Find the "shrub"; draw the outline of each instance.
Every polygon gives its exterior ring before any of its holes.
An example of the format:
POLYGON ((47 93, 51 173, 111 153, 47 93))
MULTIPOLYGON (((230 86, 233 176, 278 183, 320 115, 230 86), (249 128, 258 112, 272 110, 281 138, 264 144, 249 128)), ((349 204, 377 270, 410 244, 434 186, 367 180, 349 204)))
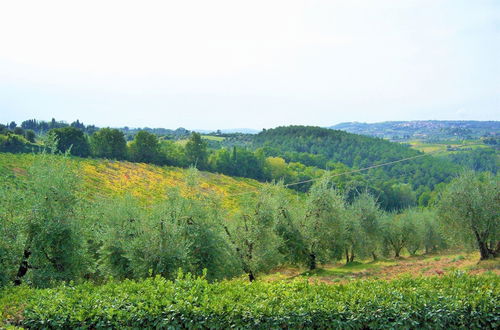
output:
MULTIPOLYGON (((88 283, 62 286, 52 289, 31 289, 31 294, 26 294, 27 287, 9 288, 0 293, 0 297, 15 296, 18 289, 27 299, 14 301, 25 306, 21 317, 17 316, 17 325, 33 328, 121 328, 125 327, 140 328, 285 328, 445 328, 497 328, 500 324, 500 279, 495 275, 471 276, 458 272, 453 274, 440 277, 414 278, 406 277, 391 281, 358 281, 343 285, 310 284, 306 281, 274 282, 221 281, 210 284, 206 279, 180 274, 176 281, 169 281, 159 276, 137 281, 126 280, 122 282, 111 281, 101 286, 88 283)), ((9 305, 9 310, 16 310, 16 306, 9 305)), ((0 306, 0 310, 5 311, 6 305, 0 306)), ((5 305, 5 299, 0 298, 5 305)))

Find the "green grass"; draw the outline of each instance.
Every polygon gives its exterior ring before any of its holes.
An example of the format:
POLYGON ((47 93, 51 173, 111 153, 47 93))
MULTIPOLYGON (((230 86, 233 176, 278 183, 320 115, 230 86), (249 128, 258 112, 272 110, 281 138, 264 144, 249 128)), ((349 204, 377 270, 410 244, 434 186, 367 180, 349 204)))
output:
MULTIPOLYGON (((459 140, 445 141, 435 142, 429 143, 424 141, 418 140, 412 140, 404 143, 410 144, 411 148, 421 151, 425 153, 443 152, 447 151, 447 147, 450 146, 453 148, 460 147, 465 147, 473 149, 488 148, 492 147, 485 145, 479 140, 459 140)), ((458 151, 449 151, 451 153, 458 151)))
POLYGON ((450 272, 455 269, 468 272, 479 273, 490 271, 500 276, 500 259, 488 261, 479 261, 479 252, 457 254, 455 251, 443 252, 439 255, 428 255, 422 254, 411 256, 406 256, 396 259, 383 259, 381 258, 376 261, 366 260, 357 261, 347 264, 340 262, 334 264, 318 265, 317 269, 311 271, 302 267, 298 267, 291 265, 283 266, 267 274, 262 274, 259 278, 265 281, 272 281, 283 280, 287 281, 299 278, 328 283, 346 282, 355 279, 391 279, 399 276, 405 274, 412 276, 420 274, 427 276, 450 272))
POLYGON ((214 141, 220 142, 225 140, 225 137, 218 136, 206 135, 204 135, 200 136, 204 139, 214 141))
POLYGON ((336 278, 343 278, 362 273, 369 275, 370 271, 377 270, 387 266, 392 265, 396 263, 395 261, 380 261, 368 262, 364 263, 355 261, 347 264, 326 265, 320 268, 318 268, 312 271, 305 271, 300 275, 303 277, 316 277, 329 278, 329 280, 333 280, 336 278))

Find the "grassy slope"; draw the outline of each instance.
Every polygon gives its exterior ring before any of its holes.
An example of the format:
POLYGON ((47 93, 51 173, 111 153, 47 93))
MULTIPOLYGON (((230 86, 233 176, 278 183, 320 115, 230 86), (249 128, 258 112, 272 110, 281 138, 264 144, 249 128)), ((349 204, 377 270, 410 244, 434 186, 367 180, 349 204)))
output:
MULTIPOLYGON (((128 193, 148 201, 164 197, 167 188, 178 187, 183 195, 189 195, 189 190, 186 183, 187 169, 171 167, 161 167, 148 164, 96 159, 84 159, 74 157, 75 165, 83 179, 86 193, 90 195, 96 194, 113 195, 122 195, 128 193)), ((255 180, 243 178, 235 178, 223 175, 205 172, 200 172, 199 186, 207 193, 214 193, 220 197, 224 206, 230 210, 235 209, 238 201, 244 195, 240 194, 253 191, 263 185, 255 180)), ((38 156, 30 154, 20 154, 0 153, 0 177, 11 176, 21 179, 26 176, 29 167, 38 156)))
POLYGON ((430 143, 424 141, 416 140, 412 140, 404 143, 409 144, 412 148, 420 151, 425 153, 434 152, 446 152, 448 146, 455 148, 461 147, 464 148, 468 148, 465 146, 470 146, 469 148, 473 149, 482 148, 490 148, 486 145, 482 145, 480 140, 472 140, 450 141, 445 141, 430 143))

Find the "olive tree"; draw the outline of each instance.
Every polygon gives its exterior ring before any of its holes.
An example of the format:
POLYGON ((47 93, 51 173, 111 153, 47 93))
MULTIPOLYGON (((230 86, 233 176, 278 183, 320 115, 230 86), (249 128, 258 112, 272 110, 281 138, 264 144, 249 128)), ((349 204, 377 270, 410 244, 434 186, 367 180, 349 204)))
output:
POLYGON ((353 215, 352 210, 348 209, 346 214, 347 214, 344 224, 342 236, 344 245, 345 256, 346 260, 346 264, 353 262, 356 255, 361 252, 362 246, 362 230, 360 224, 360 220, 357 216, 353 215))
POLYGON ((279 250, 286 262, 293 264, 300 264, 308 260, 308 255, 306 252, 304 238, 300 230, 302 212, 303 202, 300 198, 292 198, 280 181, 276 188, 275 196, 277 203, 276 225, 275 229, 277 234, 280 238, 282 243, 279 250))
POLYGON ((70 158, 46 154, 41 154, 29 170, 29 178, 23 197, 26 201, 23 225, 21 229, 24 237, 23 249, 15 280, 15 284, 20 284, 23 278, 28 274, 30 279, 36 286, 48 286, 52 281, 69 280, 79 278, 88 266, 84 236, 83 238, 80 218, 81 214, 81 201, 77 193, 80 182, 70 158))
POLYGON ((405 227, 407 234, 407 240, 405 246, 410 255, 414 256, 418 251, 424 247, 424 232, 426 224, 424 221, 424 213, 420 210, 416 208, 408 209, 403 213, 403 219, 405 227))
POLYGON ((384 244, 386 249, 393 251, 396 258, 399 258, 402 249, 411 245, 418 234, 414 218, 411 211, 407 211, 399 215, 395 213, 385 215, 382 220, 381 231, 384 244))
POLYGON ((25 232, 22 230, 24 221, 22 209, 23 211, 25 207, 22 189, 10 184, 9 180, 6 178, 0 186, 0 276, 0 287, 14 280, 17 274, 20 256, 23 256, 23 243, 25 240, 25 232))
POLYGON ((220 208, 204 197, 198 196, 183 197, 175 188, 168 192, 167 199, 153 205, 151 212, 145 218, 132 244, 132 253, 131 258, 134 271, 139 275, 145 275, 150 269, 153 274, 160 274, 166 277, 174 277, 179 268, 201 276, 205 268, 208 279, 223 278, 234 274, 235 260, 224 232, 221 225, 223 221, 219 212, 220 208))
POLYGON ((248 197, 241 209, 234 217, 222 225, 238 259, 242 270, 247 274, 250 281, 255 280, 257 273, 263 271, 269 270, 279 265, 283 257, 279 250, 282 245, 282 241, 276 230, 277 218, 279 215, 280 210, 278 201, 275 197, 275 187, 272 185, 265 185, 258 193, 256 198, 248 197))
POLYGON ((324 178, 313 185, 307 197, 305 207, 305 213, 301 220, 299 229, 303 237, 305 250, 308 257, 308 266, 310 270, 314 270, 317 266, 317 261, 328 261, 338 250, 341 245, 343 225, 345 214, 345 208, 344 199, 340 192, 333 188, 329 180, 324 178))
POLYGON ((349 224, 346 227, 346 234, 348 239, 351 243, 351 256, 346 256, 348 262, 352 262, 354 259, 354 250, 358 250, 358 253, 363 256, 370 255, 375 261, 377 258, 377 254, 380 246, 381 232, 380 219, 382 215, 382 212, 375 198, 368 191, 360 194, 348 208, 349 214, 349 218, 345 221, 349 224))
POLYGON ((439 217, 443 224, 452 233, 454 237, 463 241, 474 242, 479 250, 482 260, 496 257, 500 255, 500 197, 499 176, 494 176, 489 173, 478 173, 470 171, 464 173, 452 181, 442 195, 438 204, 438 211, 439 217))
POLYGON ((119 279, 132 278, 135 274, 130 258, 131 246, 136 239, 142 223, 145 217, 145 211, 137 199, 130 195, 125 195, 99 200, 97 206, 93 215, 95 220, 93 221, 98 239, 96 248, 98 256, 99 273, 105 276, 112 276, 119 279))
POLYGON ((437 216, 435 210, 427 209, 421 210, 421 226, 422 234, 421 232, 422 241, 426 254, 437 251, 439 249, 445 248, 447 244, 446 240, 443 234, 443 228, 439 224, 437 216))

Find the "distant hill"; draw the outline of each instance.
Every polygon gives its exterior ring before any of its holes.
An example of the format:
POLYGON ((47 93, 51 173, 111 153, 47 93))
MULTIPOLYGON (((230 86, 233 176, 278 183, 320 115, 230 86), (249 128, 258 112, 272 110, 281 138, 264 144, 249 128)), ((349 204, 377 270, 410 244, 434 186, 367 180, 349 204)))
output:
MULTIPOLYGON (((396 161, 406 158, 412 158, 408 161, 396 163, 373 169, 364 173, 369 185, 383 190, 389 186, 404 183, 410 184, 413 190, 417 192, 417 197, 437 184, 451 180, 459 171, 459 167, 447 160, 439 157, 425 156, 420 152, 409 147, 409 145, 390 142, 386 140, 324 128, 305 126, 289 126, 266 130, 254 136, 253 141, 253 148, 263 148, 264 154, 272 156, 281 156, 290 162, 300 162, 305 164, 322 168, 328 168, 337 163, 342 163, 355 169, 396 161)), ((384 192, 388 197, 391 192, 384 192)))
POLYGON ((305 153, 321 155, 327 160, 335 162, 340 162, 352 167, 363 167, 372 165, 376 163, 396 160, 401 158, 414 156, 420 153, 412 149, 405 145, 393 143, 385 140, 356 134, 347 133, 343 131, 309 126, 287 126, 266 130, 256 135, 253 140, 254 147, 266 147, 275 148, 282 153, 286 152, 305 153))
POLYGON ((367 123, 351 122, 341 123, 328 128, 345 131, 351 133, 365 135, 387 139, 394 141, 403 141, 417 139, 431 141, 462 139, 477 139, 483 137, 499 136, 500 132, 500 121, 445 121, 430 120, 426 121, 392 121, 376 123, 367 123))

